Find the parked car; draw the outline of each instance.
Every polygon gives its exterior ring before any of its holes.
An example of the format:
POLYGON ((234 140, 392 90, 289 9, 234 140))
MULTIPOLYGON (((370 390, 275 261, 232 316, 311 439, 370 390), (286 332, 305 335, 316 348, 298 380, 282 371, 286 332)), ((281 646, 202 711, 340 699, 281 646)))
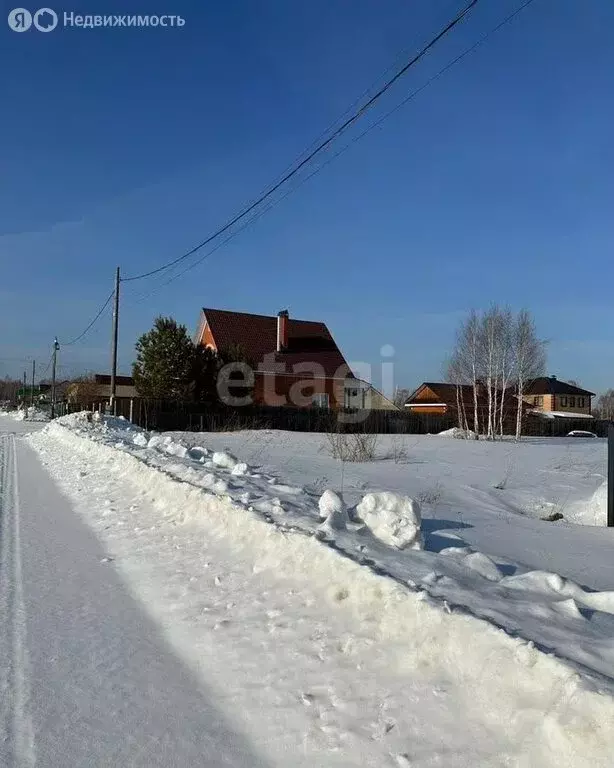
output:
POLYGON ((592 438, 596 438, 597 436, 596 434, 589 431, 581 430, 573 430, 566 435, 569 437, 592 438))

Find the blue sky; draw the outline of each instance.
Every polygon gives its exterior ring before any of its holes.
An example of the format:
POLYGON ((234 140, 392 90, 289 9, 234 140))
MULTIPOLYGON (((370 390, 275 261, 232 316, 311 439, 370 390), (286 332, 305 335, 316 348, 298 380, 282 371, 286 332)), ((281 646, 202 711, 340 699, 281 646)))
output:
MULTIPOLYGON (((129 372, 134 342, 158 314, 172 315, 193 330, 201 305, 273 314, 287 306, 292 316, 326 321, 349 361, 366 361, 378 369, 383 344, 395 347, 396 383, 408 386, 439 377, 458 322, 467 310, 498 302, 531 309, 549 346, 549 371, 598 391, 614 385, 614 304, 612 300, 614 227, 614 48, 611 43, 614 5, 610 0, 538 0, 475 52, 188 274, 161 288, 164 276, 124 285, 119 355, 122 371, 129 372)), ((417 50, 464 4, 447 0, 352 0, 195 2, 91 0, 53 7, 59 13, 179 13, 187 20, 183 29, 65 29, 17 34, 1 26, 0 63, 3 74, 2 181, 0 188, 0 375, 20 373, 32 357, 46 365, 55 333, 62 343, 81 332, 111 290, 115 265, 128 275, 150 269, 186 251, 217 228, 275 178, 401 56, 417 50)), ((484 2, 421 64, 400 80, 363 126, 400 101, 520 3, 484 2)), ((106 314, 82 343, 61 349, 62 372, 109 369, 110 316, 106 314)))

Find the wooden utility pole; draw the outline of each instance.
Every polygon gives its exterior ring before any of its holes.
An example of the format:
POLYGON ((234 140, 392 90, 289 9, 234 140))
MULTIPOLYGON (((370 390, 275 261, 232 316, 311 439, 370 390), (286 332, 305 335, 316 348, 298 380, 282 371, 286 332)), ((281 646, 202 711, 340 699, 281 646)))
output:
POLYGON ((116 412, 116 402, 115 404, 116 392, 117 362, 118 332, 119 300, 120 282, 120 268, 116 267, 114 301, 112 331, 112 361, 110 391, 110 408, 113 416, 116 412))
POLYGON ((59 344, 56 337, 54 340, 53 348, 52 365, 52 373, 51 396, 51 418, 53 419, 55 416, 56 383, 56 375, 57 353, 59 349, 59 344))
POLYGON ((24 370, 23 377, 23 403, 24 411, 27 411, 27 375, 25 371, 24 370))
POLYGON ((608 479, 607 490, 607 527, 614 527, 614 425, 610 424, 608 430, 608 471, 607 475, 608 479))
POLYGON ((31 406, 34 407, 34 397, 35 375, 35 368, 36 364, 34 359, 32 362, 32 369, 31 390, 31 396, 30 400, 31 402, 31 406))

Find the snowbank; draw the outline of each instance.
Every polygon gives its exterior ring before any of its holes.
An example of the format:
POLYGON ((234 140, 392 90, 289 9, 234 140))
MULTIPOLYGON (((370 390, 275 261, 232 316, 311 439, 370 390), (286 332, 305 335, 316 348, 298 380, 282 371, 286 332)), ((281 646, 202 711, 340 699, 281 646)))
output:
MULTIPOLYGON (((567 618, 559 609, 562 596, 546 590, 510 590, 505 585, 497 562, 472 548, 455 546, 459 538, 446 533, 451 546, 438 552, 421 550, 420 507, 407 495, 381 491, 366 494, 355 507, 346 509, 340 496, 330 489, 319 496, 301 487, 287 484, 268 471, 239 461, 226 448, 189 446, 187 436, 149 434, 122 420, 105 417, 98 423, 89 417, 60 419, 45 428, 55 438, 64 438, 72 433, 117 450, 122 461, 129 455, 199 493, 212 494, 231 504, 235 515, 244 521, 255 518, 292 538, 298 535, 320 541, 319 546, 330 547, 364 568, 426 595, 441 605, 455 605, 456 609, 482 618, 541 647, 551 649, 579 669, 589 668, 608 677, 614 666, 614 623, 606 612, 582 613, 574 620, 578 626, 571 627, 567 618)), ((501 566, 507 574, 519 575, 530 570, 525 566, 505 559, 501 566)), ((587 605, 581 596, 590 591, 577 585, 577 605, 587 605)), ((609 592, 601 592, 603 605, 609 604, 609 592)), ((508 523, 505 536, 514 536, 514 530, 508 523)), ((214 435, 213 440, 226 440, 227 436, 214 435)))
POLYGON ((15 412, 13 417, 18 421, 26 421, 45 422, 50 420, 50 417, 48 413, 35 407, 30 407, 26 409, 20 409, 16 412, 15 412))
POLYGON ((479 439, 476 433, 470 430, 465 430, 458 427, 454 427, 438 433, 439 436, 456 438, 457 439, 479 439))
POLYGON ((590 525, 605 526, 607 523, 607 481, 604 481, 597 489, 593 495, 588 505, 586 515, 582 522, 590 525))

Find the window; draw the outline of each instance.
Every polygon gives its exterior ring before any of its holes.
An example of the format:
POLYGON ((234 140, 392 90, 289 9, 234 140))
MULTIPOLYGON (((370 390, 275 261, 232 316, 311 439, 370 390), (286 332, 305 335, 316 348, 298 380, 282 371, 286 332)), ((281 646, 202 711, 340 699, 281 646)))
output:
POLYGON ((543 404, 543 396, 534 396, 534 405, 537 406, 542 406, 543 404))
POLYGON ((585 406, 584 398, 582 397, 578 397, 577 403, 577 407, 582 408, 586 407, 585 406))
POLYGON ((319 408, 329 408, 329 398, 328 394, 324 393, 314 394, 312 398, 312 406, 319 408))
POLYGON ((568 405, 568 400, 567 396, 561 396, 561 407, 567 407, 568 405))
POLYGON ((575 396, 570 396, 569 399, 569 406, 571 407, 575 407, 576 405, 575 400, 575 396))

